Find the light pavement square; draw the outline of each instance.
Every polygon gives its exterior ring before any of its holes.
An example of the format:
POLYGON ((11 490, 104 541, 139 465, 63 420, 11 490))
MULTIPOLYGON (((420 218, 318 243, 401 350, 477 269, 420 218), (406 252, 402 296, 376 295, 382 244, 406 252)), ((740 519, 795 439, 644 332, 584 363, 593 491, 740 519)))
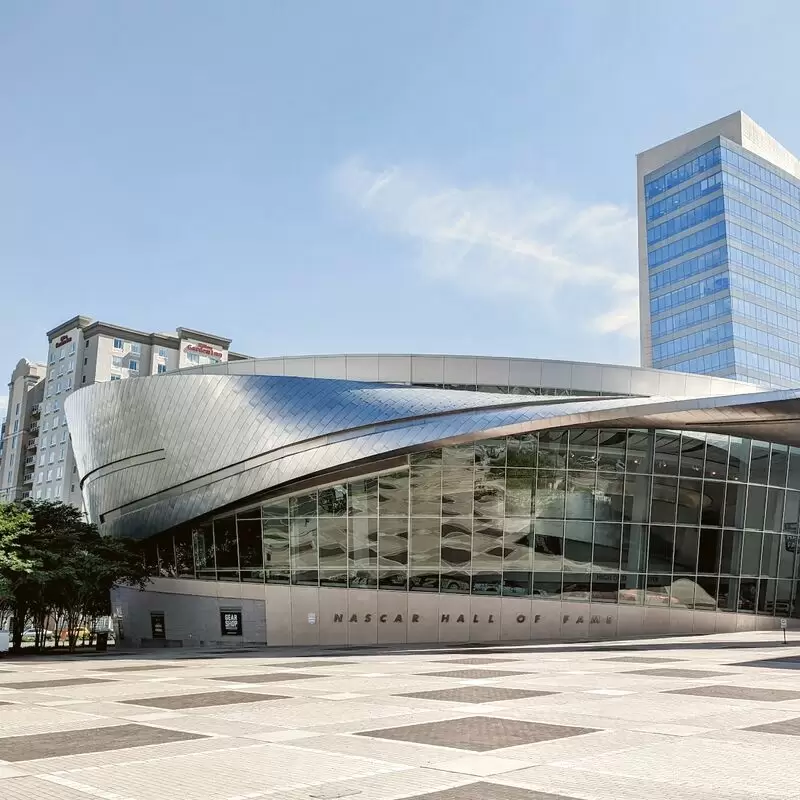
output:
POLYGON ((345 651, 266 649, 228 656, 199 650, 178 653, 157 651, 97 658, 90 654, 66 661, 32 657, 3 660, 3 690, 0 711, 0 797, 4 800, 159 800, 168 785, 185 800, 328 800, 361 797, 376 800, 639 800, 644 796, 672 800, 800 800, 800 764, 796 756, 800 732, 800 670, 788 668, 800 658, 800 639, 783 647, 771 633, 745 632, 708 637, 637 640, 634 654, 629 643, 521 644, 464 648, 396 646, 345 651))

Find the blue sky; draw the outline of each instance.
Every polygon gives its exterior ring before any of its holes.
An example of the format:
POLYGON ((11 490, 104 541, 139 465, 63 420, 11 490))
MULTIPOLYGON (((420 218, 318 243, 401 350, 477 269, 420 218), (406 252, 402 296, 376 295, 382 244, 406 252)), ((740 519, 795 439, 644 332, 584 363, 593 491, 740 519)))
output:
POLYGON ((496 354, 636 363, 635 153, 741 107, 791 150, 800 151, 797 103, 796 32, 800 26, 800 5, 790 2, 606 0, 453 0, 216 3, 193 0, 38 2, 7 0, 0 5, 0 329, 4 342, 0 373, 8 375, 19 357, 45 358, 45 331, 78 312, 140 329, 163 331, 182 325, 230 336, 235 350, 255 355, 374 351, 496 354))

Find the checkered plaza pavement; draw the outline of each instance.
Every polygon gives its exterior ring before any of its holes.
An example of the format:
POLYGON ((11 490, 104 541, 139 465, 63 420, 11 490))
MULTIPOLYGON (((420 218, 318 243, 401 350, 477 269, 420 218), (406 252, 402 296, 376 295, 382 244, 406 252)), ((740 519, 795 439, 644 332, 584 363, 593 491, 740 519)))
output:
POLYGON ((636 800, 751 800, 800 798, 800 635, 792 632, 784 646, 778 633, 752 633, 583 644, 392 647, 353 649, 207 651, 177 650, 0 660, 0 797, 4 800, 161 800, 169 796, 186 800, 335 800, 342 797, 360 800, 636 800))

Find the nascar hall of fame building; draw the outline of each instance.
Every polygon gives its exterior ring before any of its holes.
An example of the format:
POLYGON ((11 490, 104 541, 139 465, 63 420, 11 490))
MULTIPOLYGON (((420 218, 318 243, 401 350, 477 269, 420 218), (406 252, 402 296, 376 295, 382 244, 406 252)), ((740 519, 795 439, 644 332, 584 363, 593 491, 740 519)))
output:
POLYGON ((443 356, 348 355, 300 358, 248 359, 123 381, 96 383, 73 393, 64 403, 87 511, 103 533, 140 539, 154 578, 145 592, 119 588, 112 599, 128 641, 145 645, 217 645, 223 643, 367 645, 380 643, 608 639, 645 634, 689 634, 778 628, 782 617, 799 626, 800 390, 767 390, 721 378, 629 367, 537 360, 443 356))

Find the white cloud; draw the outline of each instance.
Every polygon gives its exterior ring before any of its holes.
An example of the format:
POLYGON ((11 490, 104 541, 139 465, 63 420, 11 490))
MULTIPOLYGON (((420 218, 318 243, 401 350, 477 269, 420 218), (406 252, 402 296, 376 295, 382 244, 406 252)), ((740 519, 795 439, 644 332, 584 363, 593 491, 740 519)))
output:
POLYGON ((568 313, 580 309, 577 322, 594 334, 615 334, 627 337, 638 337, 638 289, 635 216, 624 208, 611 204, 585 204, 526 185, 458 187, 438 183, 422 171, 399 166, 375 171, 355 158, 340 165, 333 177, 336 191, 386 232, 413 240, 419 247, 420 267, 431 277, 453 283, 465 291, 487 295, 560 312, 574 323, 577 315, 568 313))
POLYGON ((4 422, 6 416, 8 404, 8 396, 0 396, 0 423, 4 422))

